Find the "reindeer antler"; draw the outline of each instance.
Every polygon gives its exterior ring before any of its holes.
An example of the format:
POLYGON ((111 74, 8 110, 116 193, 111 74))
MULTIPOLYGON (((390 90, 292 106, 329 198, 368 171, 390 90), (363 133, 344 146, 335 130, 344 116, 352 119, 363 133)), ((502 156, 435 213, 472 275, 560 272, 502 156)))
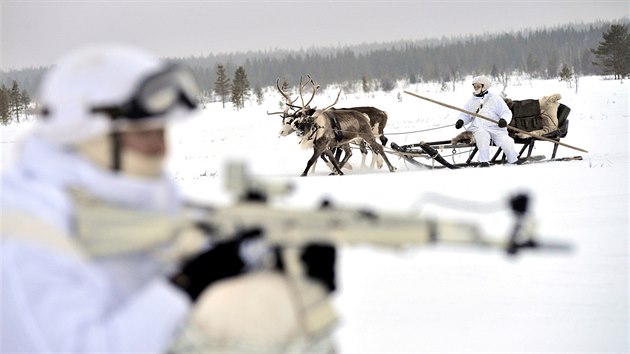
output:
POLYGON ((341 89, 340 89, 335 101, 330 105, 324 109, 323 109, 324 111, 327 110, 335 105, 338 101, 341 93, 341 89))
POLYGON ((276 86, 281 95, 285 98, 287 106, 296 109, 300 109, 301 107, 294 105, 294 103, 299 97, 294 98, 296 99, 291 99, 280 87, 279 82, 279 78, 277 78, 276 82, 276 86))
POLYGON ((283 115, 287 115, 288 113, 289 107, 287 107, 284 111, 272 112, 271 113, 267 111, 267 115, 276 115, 278 114, 283 115))
POLYGON ((313 100, 316 93, 319 88, 319 85, 316 85, 310 75, 307 75, 309 79, 309 81, 308 81, 303 84, 303 77, 300 78, 299 95, 301 99, 302 105, 302 109, 306 109, 306 108, 311 102, 313 100), (309 82, 311 83, 313 88, 311 97, 307 103, 306 104, 304 103, 303 94, 303 89, 309 82))

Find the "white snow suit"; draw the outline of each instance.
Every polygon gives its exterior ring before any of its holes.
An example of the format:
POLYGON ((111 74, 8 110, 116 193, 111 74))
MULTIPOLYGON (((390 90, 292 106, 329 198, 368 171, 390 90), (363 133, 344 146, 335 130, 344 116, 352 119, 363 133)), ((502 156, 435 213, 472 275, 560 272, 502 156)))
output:
MULTIPOLYGON (((465 124, 471 124, 466 128, 474 134, 477 146, 479 150, 478 162, 487 162, 490 160, 489 151, 489 147, 492 140, 496 146, 501 147, 506 156, 509 163, 513 163, 517 161, 517 154, 515 150, 513 139, 508 135, 507 128, 500 128, 497 124, 462 112, 458 118, 463 120, 465 124)), ((512 113, 503 99, 493 93, 488 92, 482 97, 478 97, 474 95, 466 104, 463 109, 470 112, 474 112, 485 117, 495 120, 504 119, 509 123, 512 118, 512 113)))

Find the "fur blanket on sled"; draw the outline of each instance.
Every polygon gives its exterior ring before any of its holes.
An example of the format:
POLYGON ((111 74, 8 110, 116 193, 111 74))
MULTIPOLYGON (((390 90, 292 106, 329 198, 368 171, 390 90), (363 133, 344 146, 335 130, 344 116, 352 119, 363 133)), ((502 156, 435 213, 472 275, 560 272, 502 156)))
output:
POLYGON ((465 131, 461 133, 460 133, 455 137, 451 139, 451 144, 455 144, 462 143, 467 144, 465 143, 471 144, 475 144, 476 141, 473 133, 469 131, 465 131))
MULTIPOLYGON (((542 119, 543 117, 543 128, 535 131, 531 131, 530 134, 538 136, 544 135, 559 129, 558 122, 557 114, 559 106, 560 105, 559 100, 562 98, 560 94, 556 93, 549 96, 545 96, 539 99, 541 114, 542 119)), ((529 137, 529 136, 521 133, 517 133, 516 136, 525 139, 529 137)))

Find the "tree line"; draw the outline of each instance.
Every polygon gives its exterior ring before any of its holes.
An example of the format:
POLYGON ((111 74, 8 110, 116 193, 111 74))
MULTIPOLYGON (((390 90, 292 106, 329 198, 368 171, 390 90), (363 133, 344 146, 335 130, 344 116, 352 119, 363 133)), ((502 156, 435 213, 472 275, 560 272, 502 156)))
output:
MULTIPOLYGON (((348 87, 360 81, 363 90, 393 90, 396 80, 406 80, 411 84, 421 82, 455 83, 464 79, 467 75, 488 74, 500 80, 514 74, 526 74, 534 78, 560 78, 564 80, 583 75, 612 75, 617 79, 628 77, 630 70, 630 36, 628 32, 628 19, 615 22, 600 22, 584 25, 569 25, 555 28, 418 41, 407 41, 349 46, 335 48, 329 47, 313 48, 308 50, 235 53, 166 59, 185 64, 193 73, 202 91, 202 102, 214 101, 229 102, 237 109, 243 108, 244 103, 253 93, 260 104, 262 99, 262 88, 275 85, 276 79, 296 85, 299 78, 309 74, 323 87, 333 84, 348 87), (231 80, 228 73, 234 73, 231 80)), ((13 82, 28 93, 35 90, 46 68, 28 69, 0 73, 0 84, 13 86, 13 82)), ((12 103, 10 107, 11 114, 25 113, 12 103)), ((11 100, 17 103, 14 92, 11 100)))
POLYGON ((372 48, 365 46, 344 47, 333 50, 328 49, 286 52, 282 55, 270 53, 266 55, 252 53, 181 58, 194 72, 202 89, 212 93, 212 83, 216 81, 216 66, 220 64, 230 73, 238 67, 243 67, 252 86, 272 86, 278 78, 296 84, 300 77, 309 74, 321 85, 352 83, 366 80, 372 89, 392 90, 396 80, 407 80, 411 83, 424 82, 454 82, 473 74, 487 74, 497 77, 518 73, 544 79, 557 78, 562 70, 569 70, 572 75, 592 75, 611 74, 618 78, 627 76, 630 71, 628 24, 599 23, 586 26, 568 26, 547 30, 524 31, 491 35, 472 36, 429 42, 402 41, 372 48), (614 34, 603 38, 608 32, 614 34), (608 59, 612 54, 617 59, 608 59))

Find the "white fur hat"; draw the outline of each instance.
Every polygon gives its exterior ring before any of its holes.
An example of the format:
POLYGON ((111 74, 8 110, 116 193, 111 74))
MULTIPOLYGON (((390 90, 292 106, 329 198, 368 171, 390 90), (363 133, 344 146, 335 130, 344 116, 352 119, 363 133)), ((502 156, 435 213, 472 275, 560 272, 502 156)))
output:
POLYGON ((472 83, 475 84, 481 84, 485 90, 489 89, 491 85, 491 79, 486 76, 478 76, 474 78, 473 79, 472 83))

